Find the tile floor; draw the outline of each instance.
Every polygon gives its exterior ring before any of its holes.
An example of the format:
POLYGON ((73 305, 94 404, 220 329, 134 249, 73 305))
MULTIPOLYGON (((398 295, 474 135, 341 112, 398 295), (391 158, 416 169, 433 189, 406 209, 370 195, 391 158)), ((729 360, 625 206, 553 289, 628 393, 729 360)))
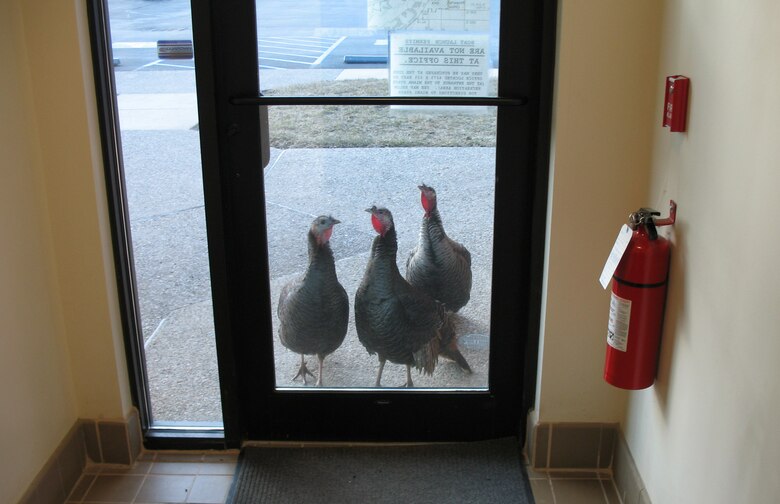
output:
MULTIPOLYGON (((236 467, 238 451, 224 452, 190 453, 144 452, 132 468, 88 466, 69 498, 66 503, 115 504, 143 504, 174 503, 225 504, 236 467)), ((537 504, 621 504, 614 483, 608 474, 592 472, 560 472, 542 473, 529 470, 529 478, 537 504)))
POLYGON ((171 503, 223 504, 226 500, 236 467, 238 455, 237 451, 230 452, 188 453, 146 452, 141 455, 132 468, 114 467, 88 466, 66 503, 114 503, 119 504, 142 503, 146 504, 171 503))
POLYGON ((528 473, 536 504, 622 504, 610 473, 604 473, 584 471, 570 472, 566 471, 554 472, 535 472, 529 468, 528 473))

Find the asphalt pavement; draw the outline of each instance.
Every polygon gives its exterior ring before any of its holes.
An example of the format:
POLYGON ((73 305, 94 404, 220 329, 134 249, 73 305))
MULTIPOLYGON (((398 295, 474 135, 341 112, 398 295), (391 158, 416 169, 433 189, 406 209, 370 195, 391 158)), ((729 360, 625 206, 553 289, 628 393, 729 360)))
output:
MULTIPOLYGON (((293 2, 282 0, 256 0, 255 5, 259 62, 261 68, 316 69, 374 68, 386 67, 385 63, 367 63, 365 58, 387 57, 387 30, 368 28, 369 0, 300 0, 293 2), (348 56, 358 56, 358 64, 354 58, 344 59, 348 56)), ((159 59, 157 51, 157 42, 163 40, 193 40, 190 0, 108 0, 112 46, 118 72, 143 70, 192 70, 192 60, 159 59)), ((498 52, 499 0, 488 0, 490 16, 491 50, 492 61, 497 61, 498 52)), ((408 10, 423 12, 427 8, 424 2, 417 2, 408 10)))
MULTIPOLYGON (((282 0, 259 0, 256 4, 257 45, 260 67, 272 69, 347 68, 348 64, 344 62, 344 54, 371 55, 386 55, 386 47, 375 46, 376 40, 387 39, 384 31, 367 29, 367 0, 300 0, 292 3, 282 0)), ((117 71, 156 70, 192 70, 193 60, 159 59, 156 42, 163 40, 193 40, 192 24, 189 0, 109 0, 108 5, 113 50, 117 71)), ((367 65, 373 68, 384 65, 367 65)))

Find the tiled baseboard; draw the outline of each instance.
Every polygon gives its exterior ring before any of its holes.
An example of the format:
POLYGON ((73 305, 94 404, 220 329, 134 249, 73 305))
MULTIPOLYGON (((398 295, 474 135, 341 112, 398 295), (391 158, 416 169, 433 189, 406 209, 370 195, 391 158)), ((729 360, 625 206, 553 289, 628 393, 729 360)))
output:
POLYGON ((622 434, 619 431, 616 439, 613 468, 613 477, 621 499, 624 504, 651 504, 651 500, 636 466, 627 444, 622 434))
POLYGON ((133 410, 125 421, 83 420, 78 420, 66 435, 33 481, 20 501, 21 504, 61 504, 68 496, 80 478, 85 467, 94 464, 129 465, 137 458, 142 449, 141 430, 137 411, 133 410))
POLYGON ((609 470, 612 466, 612 458, 617 429, 617 425, 613 424, 584 423, 542 423, 535 427, 532 445, 532 449, 529 453, 532 465, 536 470, 609 470))
POLYGON ((33 481, 20 501, 20 504, 56 503, 60 504, 64 501, 81 476, 83 469, 86 464, 86 454, 84 448, 83 435, 80 422, 76 422, 33 481))
POLYGON ((611 473, 623 504, 652 504, 618 424, 588 423, 540 423, 533 427, 533 434, 529 437, 528 454, 532 468, 536 471, 602 471, 611 473))
POLYGON ((80 420, 83 429, 86 454, 91 462, 97 464, 108 464, 131 465, 142 451, 142 436, 138 414, 136 410, 132 410, 125 421, 80 420))

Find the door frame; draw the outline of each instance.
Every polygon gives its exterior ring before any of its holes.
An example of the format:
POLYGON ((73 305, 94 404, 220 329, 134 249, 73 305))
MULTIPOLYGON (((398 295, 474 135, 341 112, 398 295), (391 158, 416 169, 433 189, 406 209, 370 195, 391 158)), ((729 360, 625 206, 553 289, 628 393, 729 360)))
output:
MULTIPOLYGON (((223 299, 241 283, 241 272, 234 271, 242 250, 258 244, 250 236, 264 231, 263 227, 239 231, 231 218, 237 211, 255 211, 264 216, 264 205, 244 205, 238 210, 233 203, 236 191, 240 191, 243 182, 236 182, 243 174, 240 169, 230 173, 232 159, 229 147, 239 135, 234 126, 236 119, 251 109, 244 106, 227 105, 233 91, 228 92, 226 82, 237 77, 231 72, 231 54, 224 54, 227 47, 238 42, 236 33, 226 28, 225 11, 216 8, 216 3, 233 6, 243 3, 241 0, 191 0, 207 225, 224 432, 153 429, 147 390, 129 224, 126 205, 115 87, 106 0, 86 0, 93 60, 93 67, 121 317, 133 404, 139 409, 146 449, 237 448, 244 439, 256 437, 247 420, 264 405, 252 403, 252 388, 258 386, 258 381, 245 381, 246 370, 251 369, 245 350, 251 350, 236 335, 235 330, 258 322, 271 334, 271 320, 255 316, 241 316, 240 311, 223 299), (233 183, 225 184, 219 166, 233 183), (227 243, 244 243, 236 248, 227 243)), ((517 425, 499 426, 501 429, 515 429, 523 440, 525 434, 525 414, 534 405, 547 206, 548 168, 558 0, 531 0, 533 15, 519 17, 513 1, 502 7, 501 26, 504 30, 518 19, 525 19, 517 49, 500 44, 501 57, 504 62, 509 53, 518 49, 536 76, 525 84, 536 92, 525 110, 532 110, 526 121, 535 124, 536 137, 523 154, 534 169, 525 197, 530 199, 530 214, 524 222, 531 237, 524 253, 528 266, 524 273, 529 288, 523 290, 528 312, 518 327, 525 328, 527 335, 522 350, 522 390, 516 391, 516 401, 500 407, 509 411, 517 425)), ((377 394, 370 400, 382 401, 388 398, 398 407, 408 407, 409 400, 417 394, 377 394)), ((333 398, 328 393, 311 394, 312 407, 333 410, 333 398)), ((284 430, 283 418, 271 419, 279 425, 278 439, 296 437, 296 433, 284 430)), ((257 82, 239 82, 244 96, 252 96, 257 82)), ((482 427, 466 422, 456 425, 457 434, 482 427)), ((366 431, 357 434, 362 439, 387 439, 387 436, 366 431)), ((271 303, 267 285, 256 290, 260 299, 271 303)), ((429 433, 426 440, 442 439, 452 436, 441 431, 429 433)), ((519 72, 519 68, 502 62, 501 72, 519 72)), ((355 438, 355 431, 332 439, 355 438)), ((255 264, 267 264, 267 257, 255 258, 255 264)), ((273 380, 272 369, 259 382, 273 380)), ((497 385, 511 389, 516 384, 511 381, 497 385)), ((376 420, 375 416, 363 417, 361 424, 376 420)), ((513 182, 504 178, 499 180, 502 185, 513 182)), ((495 262, 507 261, 494 255, 495 262)), ((478 398, 471 407, 480 407, 478 398)))
POLYGON ((312 391, 276 391, 273 363, 273 338, 263 191, 261 106, 270 101, 260 98, 254 5, 243 0, 193 0, 192 7, 202 158, 216 330, 223 397, 239 398, 223 404, 226 439, 353 441, 467 440, 516 434, 525 437, 525 415, 533 403, 536 375, 547 198, 552 81, 557 1, 551 0, 503 2, 501 19, 499 99, 526 100, 525 106, 499 106, 496 158, 496 222, 513 222, 513 232, 495 233, 491 330, 503 323, 503 330, 527 337, 491 339, 489 392, 444 392, 372 390, 356 392, 312 391), (297 420, 316 411, 328 431, 301 426, 297 420), (509 368, 504 356, 517 356, 520 369, 500 375, 496 371, 509 368), (398 421, 412 407, 416 413, 415 425, 400 426, 398 421), (497 296, 506 296, 529 310, 518 310, 497 296), (527 171, 508 168, 517 163, 530 167, 527 171))

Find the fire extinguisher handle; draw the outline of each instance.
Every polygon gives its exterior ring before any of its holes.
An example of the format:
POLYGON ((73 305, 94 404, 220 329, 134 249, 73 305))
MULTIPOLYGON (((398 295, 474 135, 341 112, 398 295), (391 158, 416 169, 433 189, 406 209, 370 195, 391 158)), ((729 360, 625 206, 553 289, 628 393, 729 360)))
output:
POLYGON ((629 228, 634 229, 640 225, 646 225, 648 229, 648 233, 651 240, 657 239, 657 232, 656 227, 674 224, 676 220, 676 212, 677 204, 672 200, 670 200, 670 210, 669 217, 662 219, 655 218, 661 213, 651 208, 641 208, 629 215, 629 228))
POLYGON ((648 237, 650 241, 655 241, 658 237, 657 229, 655 224, 652 219, 649 219, 645 224, 648 233, 648 237))
POLYGON ((655 222, 654 221, 653 217, 660 215, 660 212, 650 208, 645 208, 643 207, 629 215, 629 225, 632 229, 636 229, 637 226, 646 224, 655 222))

